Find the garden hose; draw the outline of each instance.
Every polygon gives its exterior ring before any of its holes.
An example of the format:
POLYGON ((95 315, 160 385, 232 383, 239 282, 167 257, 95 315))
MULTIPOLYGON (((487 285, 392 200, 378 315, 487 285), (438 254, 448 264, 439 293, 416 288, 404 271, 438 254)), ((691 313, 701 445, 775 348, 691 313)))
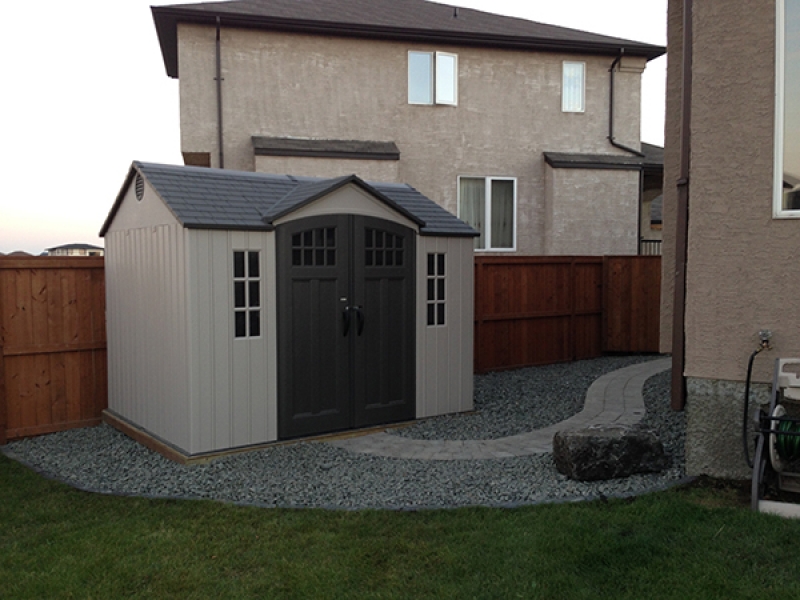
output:
POLYGON ((800 458, 800 424, 787 420, 782 420, 778 422, 775 444, 776 449, 780 457, 787 462, 792 462, 800 458), (799 435, 781 435, 781 433, 791 433, 799 435))

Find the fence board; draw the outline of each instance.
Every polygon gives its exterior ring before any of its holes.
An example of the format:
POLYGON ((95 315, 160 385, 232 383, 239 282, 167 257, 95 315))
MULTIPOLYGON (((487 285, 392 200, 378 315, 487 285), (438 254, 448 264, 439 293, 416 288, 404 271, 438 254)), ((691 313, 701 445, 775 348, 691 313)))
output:
POLYGON ((475 319, 475 371, 480 372, 565 361, 596 355, 600 352, 601 309, 602 296, 598 288, 602 280, 602 257, 518 257, 477 257, 475 263, 476 314, 475 319))
POLYGON ((105 314, 104 263, 103 258, 0 257, 0 445, 10 439, 100 423, 101 411, 107 406, 107 386, 105 314))
POLYGON ((477 257, 475 263, 475 372, 480 372, 598 357, 605 352, 657 352, 660 302, 660 257, 477 257))
POLYGON ((605 272, 604 351, 609 352, 659 352, 659 328, 661 276, 661 258, 657 256, 617 256, 605 258, 605 272))

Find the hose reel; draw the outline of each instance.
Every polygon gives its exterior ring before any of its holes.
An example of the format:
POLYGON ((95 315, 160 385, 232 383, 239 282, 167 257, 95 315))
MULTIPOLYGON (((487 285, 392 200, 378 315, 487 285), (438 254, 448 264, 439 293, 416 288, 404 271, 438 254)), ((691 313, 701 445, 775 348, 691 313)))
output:
POLYGON ((771 399, 768 411, 759 410, 757 417, 758 426, 752 480, 752 506, 754 510, 777 513, 786 516, 800 516, 800 508, 797 503, 797 496, 792 502, 776 501, 771 498, 783 499, 784 493, 800 494, 800 474, 797 469, 800 464, 800 418, 796 418, 800 411, 800 359, 776 359, 771 399))

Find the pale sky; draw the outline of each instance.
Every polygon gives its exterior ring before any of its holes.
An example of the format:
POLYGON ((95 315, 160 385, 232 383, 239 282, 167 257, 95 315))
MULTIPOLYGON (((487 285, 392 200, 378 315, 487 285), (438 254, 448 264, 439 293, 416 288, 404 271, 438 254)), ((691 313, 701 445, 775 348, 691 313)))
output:
MULTIPOLYGON (((179 143, 178 81, 166 76, 150 11, 151 0, 46 0, 38 2, 11 2, 3 8, 4 32, 1 38, 3 84, 0 99, 3 120, 0 153, 0 253, 21 250, 37 255, 46 248, 74 242, 104 245, 97 235, 133 160, 182 164, 179 143)), ((655 44, 666 45, 666 0, 459 0, 446 3, 655 44)), ((643 79, 642 141, 663 145, 663 132, 666 58, 662 57, 649 63, 643 79)))

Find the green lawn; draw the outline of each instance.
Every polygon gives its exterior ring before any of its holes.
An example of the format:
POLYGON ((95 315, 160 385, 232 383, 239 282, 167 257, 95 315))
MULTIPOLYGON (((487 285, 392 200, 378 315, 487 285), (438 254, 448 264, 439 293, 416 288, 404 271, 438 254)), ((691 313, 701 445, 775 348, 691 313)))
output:
POLYGON ((186 598, 553 598, 636 598, 800 598, 800 522, 750 513, 743 493, 734 486, 706 484, 649 495, 634 500, 540 506, 516 509, 465 509, 401 513, 376 511, 336 512, 239 507, 207 501, 176 501, 104 496, 80 492, 46 479, 0 455, 0 598, 115 598, 119 597, 186 598))

